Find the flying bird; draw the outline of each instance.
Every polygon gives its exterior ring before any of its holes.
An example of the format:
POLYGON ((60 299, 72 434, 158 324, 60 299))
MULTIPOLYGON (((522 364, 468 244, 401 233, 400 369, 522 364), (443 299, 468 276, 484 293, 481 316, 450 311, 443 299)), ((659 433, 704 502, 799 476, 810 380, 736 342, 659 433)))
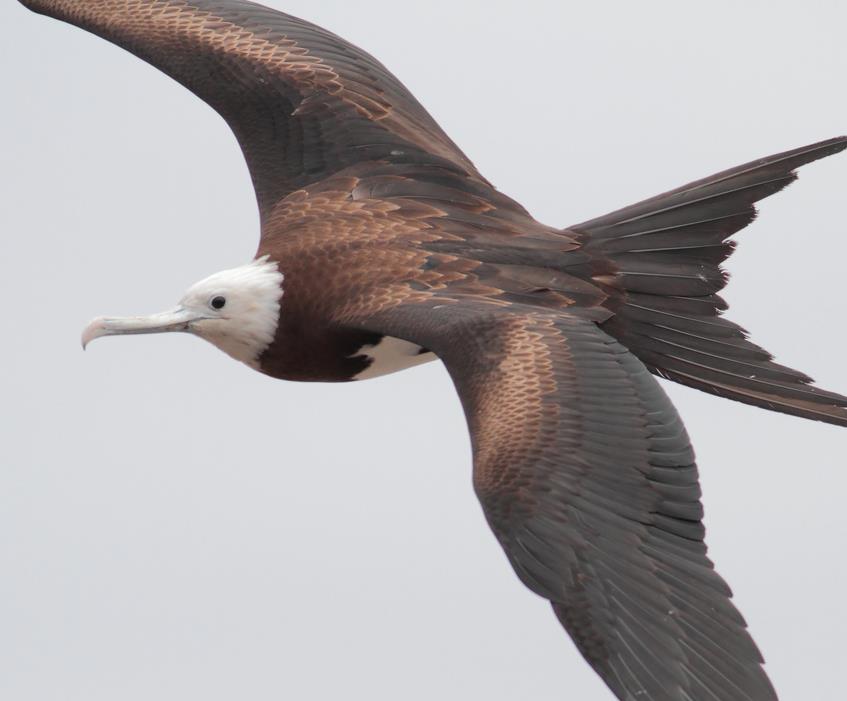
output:
POLYGON ((706 555, 697 465, 682 421, 653 375, 756 406, 846 427, 847 397, 813 386, 808 375, 778 364, 725 315, 723 261, 733 252, 732 236, 756 218, 755 203, 791 184, 799 167, 847 148, 844 136, 754 161, 563 230, 539 223, 518 203, 495 189, 400 82, 378 60, 318 26, 245 0, 21 0, 31 10, 75 24, 136 54, 190 89, 224 117, 240 143, 254 184, 261 220, 261 238, 255 260, 200 281, 169 311, 145 317, 95 319, 83 332, 84 345, 101 336, 179 331, 195 334, 265 375, 288 380, 334 382, 368 379, 439 358, 445 364, 462 399, 474 450, 473 483, 487 519, 517 575, 528 588, 548 601, 578 649, 618 699, 630 701, 769 701, 777 697, 729 589, 706 555))

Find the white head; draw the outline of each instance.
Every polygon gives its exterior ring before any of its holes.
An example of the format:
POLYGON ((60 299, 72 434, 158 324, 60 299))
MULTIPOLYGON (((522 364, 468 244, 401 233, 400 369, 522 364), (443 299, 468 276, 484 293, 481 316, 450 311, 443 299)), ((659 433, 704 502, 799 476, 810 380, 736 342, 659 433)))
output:
POLYGON ((146 334, 176 331, 192 333, 212 343, 232 357, 253 367, 258 367, 259 358, 274 339, 279 321, 283 276, 276 263, 265 256, 246 265, 217 273, 193 285, 188 291, 175 309, 146 317, 96 318, 84 331, 82 336, 83 348, 96 338, 108 335, 146 334))

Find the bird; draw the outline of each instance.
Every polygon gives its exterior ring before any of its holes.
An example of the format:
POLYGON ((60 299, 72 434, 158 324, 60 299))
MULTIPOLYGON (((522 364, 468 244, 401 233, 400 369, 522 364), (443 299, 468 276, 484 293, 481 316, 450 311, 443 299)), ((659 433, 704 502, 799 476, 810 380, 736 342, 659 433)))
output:
POLYGON ((145 317, 97 318, 82 333, 83 346, 103 336, 179 332, 194 334, 272 379, 341 383, 373 378, 438 359, 445 364, 463 404, 473 449, 473 484, 486 518, 516 574, 527 588, 546 600, 584 658, 618 699, 628 701, 770 700, 778 698, 743 618, 733 604, 730 589, 707 556, 697 464, 683 423, 655 376, 759 407, 841 426, 847 425, 847 397, 815 387, 807 374, 780 365, 725 314, 723 263, 735 248, 732 237, 756 218, 758 202, 791 184, 799 167, 847 149, 847 137, 839 137, 747 163, 583 223, 561 228, 544 225, 490 183, 399 81, 376 59, 321 27, 245 0, 20 0, 36 12, 69 22, 125 48, 186 86, 225 118, 242 148, 255 189, 262 235, 254 260, 195 283, 172 310, 145 317))

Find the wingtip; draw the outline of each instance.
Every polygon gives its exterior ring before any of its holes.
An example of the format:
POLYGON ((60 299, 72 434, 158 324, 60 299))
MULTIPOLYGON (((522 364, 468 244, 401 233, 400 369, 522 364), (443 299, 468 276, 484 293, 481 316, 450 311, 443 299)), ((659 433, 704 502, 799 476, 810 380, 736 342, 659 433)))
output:
POLYGON ((835 154, 847 149, 847 135, 840 136, 825 140, 815 145, 817 149, 828 151, 828 155, 835 154))
MULTIPOLYGON (((748 165, 755 165, 759 167, 771 166, 778 163, 783 163, 787 165, 790 172, 796 175, 796 171, 801 167, 836 154, 847 149, 847 134, 807 145, 803 147, 766 157, 748 165)), ((732 170, 739 170, 743 167, 732 170)))

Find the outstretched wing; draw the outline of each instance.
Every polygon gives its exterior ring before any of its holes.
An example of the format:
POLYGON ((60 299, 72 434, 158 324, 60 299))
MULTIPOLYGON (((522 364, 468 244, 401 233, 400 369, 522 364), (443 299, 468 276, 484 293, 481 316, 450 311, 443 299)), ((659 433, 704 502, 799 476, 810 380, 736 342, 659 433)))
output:
POLYGON ((461 301, 424 310, 411 305, 389 313, 391 329, 435 349, 445 363, 462 397, 474 449, 474 485, 488 520, 518 576, 531 590, 547 599, 583 655, 619 698, 628 701, 772 701, 777 697, 762 668, 762 660, 740 614, 731 603, 731 591, 707 559, 697 469, 688 436, 674 407, 642 362, 593 323, 575 316, 520 309, 475 308, 472 312, 461 301))
POLYGON ((233 130, 246 157, 263 215, 287 194, 357 163, 379 160, 398 163, 444 165, 482 182, 475 168, 404 86, 373 57, 317 26, 246 0, 21 0, 29 9, 73 23, 125 48, 182 83, 221 114, 233 130))

